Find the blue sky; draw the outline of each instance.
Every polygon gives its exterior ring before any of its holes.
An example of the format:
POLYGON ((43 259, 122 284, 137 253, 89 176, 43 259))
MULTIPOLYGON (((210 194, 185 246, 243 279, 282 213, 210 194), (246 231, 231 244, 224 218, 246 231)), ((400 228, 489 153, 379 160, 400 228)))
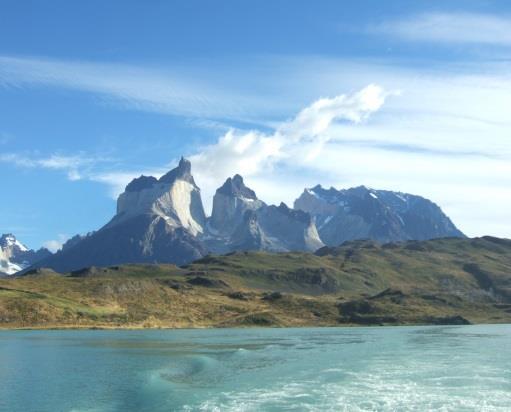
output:
POLYGON ((363 184, 377 188, 405 191, 426 196, 440 205, 466 234, 473 236, 488 234, 511 237, 511 70, 511 3, 504 1, 323 1, 319 2, 291 1, 252 2, 246 1, 90 1, 84 2, 3 0, 0 4, 0 167, 3 195, 0 204, 0 232, 12 232, 31 247, 56 246, 68 237, 100 228, 115 212, 115 197, 130 179, 142 173, 159 175, 174 166, 181 154, 190 157, 208 209, 214 191, 228 175, 240 172, 263 200, 273 203, 283 200, 290 204, 304 188, 320 183, 340 188, 363 184))

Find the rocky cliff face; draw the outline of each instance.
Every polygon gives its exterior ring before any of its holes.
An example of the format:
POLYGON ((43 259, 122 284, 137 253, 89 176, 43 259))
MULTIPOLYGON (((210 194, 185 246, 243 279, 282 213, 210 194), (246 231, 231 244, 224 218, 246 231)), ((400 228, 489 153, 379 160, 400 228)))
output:
POLYGON ((362 186, 345 190, 325 189, 319 185, 311 189, 306 189, 295 202, 294 208, 308 212, 314 216, 321 239, 328 245, 339 245, 345 241, 366 238, 384 242, 410 240, 422 240, 443 237, 464 237, 463 233, 458 230, 451 221, 436 204, 419 196, 389 191, 370 189, 362 186))
POLYGON ((0 274, 8 275, 12 275, 51 255, 51 252, 44 248, 42 248, 36 251, 29 249, 12 234, 3 234, 0 238, 0 274))
POLYGON ((290 209, 283 203, 279 206, 264 206, 255 211, 250 210, 245 213, 243 220, 236 228, 232 236, 230 243, 230 250, 261 250, 277 252, 294 251, 314 251, 324 246, 318 234, 314 223, 309 214, 303 212, 290 209))
POLYGON ((199 190, 191 174, 191 165, 189 161, 182 158, 177 167, 157 180, 153 177, 142 176, 132 181, 126 188, 125 192, 119 196, 117 204, 117 216, 109 223, 110 227, 126 221, 136 216, 145 215, 151 215, 158 216, 164 219, 169 227, 176 228, 184 228, 194 236, 203 233, 206 219, 199 190))
POLYGON ((290 210, 283 202, 280 206, 269 206, 257 198, 255 192, 246 186, 241 176, 236 175, 232 178, 228 178, 222 187, 217 190, 214 198, 212 215, 208 223, 210 234, 209 246, 213 251, 222 252, 243 250, 292 251, 290 250, 314 251, 323 245, 316 230, 315 224, 308 213, 290 210))
POLYGON ((234 177, 228 178, 224 184, 217 190, 213 199, 213 207, 211 216, 208 227, 213 236, 217 236, 226 237, 231 236, 238 226, 242 222, 246 211, 253 211, 258 209, 265 204, 258 199, 254 191, 245 186, 243 179, 240 175, 235 175, 234 177))

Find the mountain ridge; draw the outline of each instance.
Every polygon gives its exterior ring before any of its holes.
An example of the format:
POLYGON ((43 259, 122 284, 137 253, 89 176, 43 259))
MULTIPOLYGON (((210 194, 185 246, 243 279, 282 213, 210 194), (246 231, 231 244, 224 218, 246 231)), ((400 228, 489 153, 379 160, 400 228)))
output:
POLYGON ((372 189, 362 186, 346 189, 338 190, 334 188, 324 189, 320 184, 310 189, 306 189, 294 203, 295 208, 311 213, 316 219, 320 236, 325 243, 331 246, 336 246, 348 240, 366 238, 387 242, 406 240, 423 240, 440 237, 464 237, 463 233, 457 229, 452 222, 435 203, 420 196, 406 193, 372 189))

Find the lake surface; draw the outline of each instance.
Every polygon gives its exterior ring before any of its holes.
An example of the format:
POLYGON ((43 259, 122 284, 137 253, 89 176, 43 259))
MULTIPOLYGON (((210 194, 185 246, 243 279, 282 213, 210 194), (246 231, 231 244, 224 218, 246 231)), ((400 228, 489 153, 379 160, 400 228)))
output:
POLYGON ((476 326, 288 329, 243 329, 140 331, 0 331, 0 411, 52 411, 290 411, 427 410, 462 411, 467 410, 511 411, 511 325, 483 325, 476 326))

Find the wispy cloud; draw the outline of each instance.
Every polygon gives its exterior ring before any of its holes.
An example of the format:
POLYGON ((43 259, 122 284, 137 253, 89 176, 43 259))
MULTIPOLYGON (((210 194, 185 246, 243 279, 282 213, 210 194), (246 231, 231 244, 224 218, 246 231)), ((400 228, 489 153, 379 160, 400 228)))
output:
POLYGON ((226 89, 201 80, 196 76, 189 77, 184 70, 177 66, 172 69, 160 69, 113 63, 99 63, 23 57, 0 56, 0 87, 47 86, 63 88, 104 96, 104 102, 130 109, 201 118, 233 118, 240 119, 249 118, 254 105, 264 107, 263 101, 257 102, 256 96, 248 96, 241 93, 231 94, 226 89))
POLYGON ((511 47, 511 16, 458 12, 437 12, 435 13, 426 13, 408 17, 403 19, 384 23, 370 27, 369 31, 373 33, 392 35, 408 41, 417 41, 468 44, 479 44, 511 47))
POLYGON ((93 157, 82 153, 71 155, 63 155, 55 154, 45 157, 32 156, 16 153, 5 153, 0 155, 0 162, 4 163, 8 163, 18 167, 31 169, 38 168, 63 171, 67 173, 68 179, 73 181, 82 179, 84 171, 87 171, 99 164, 110 160, 103 157, 93 157))

